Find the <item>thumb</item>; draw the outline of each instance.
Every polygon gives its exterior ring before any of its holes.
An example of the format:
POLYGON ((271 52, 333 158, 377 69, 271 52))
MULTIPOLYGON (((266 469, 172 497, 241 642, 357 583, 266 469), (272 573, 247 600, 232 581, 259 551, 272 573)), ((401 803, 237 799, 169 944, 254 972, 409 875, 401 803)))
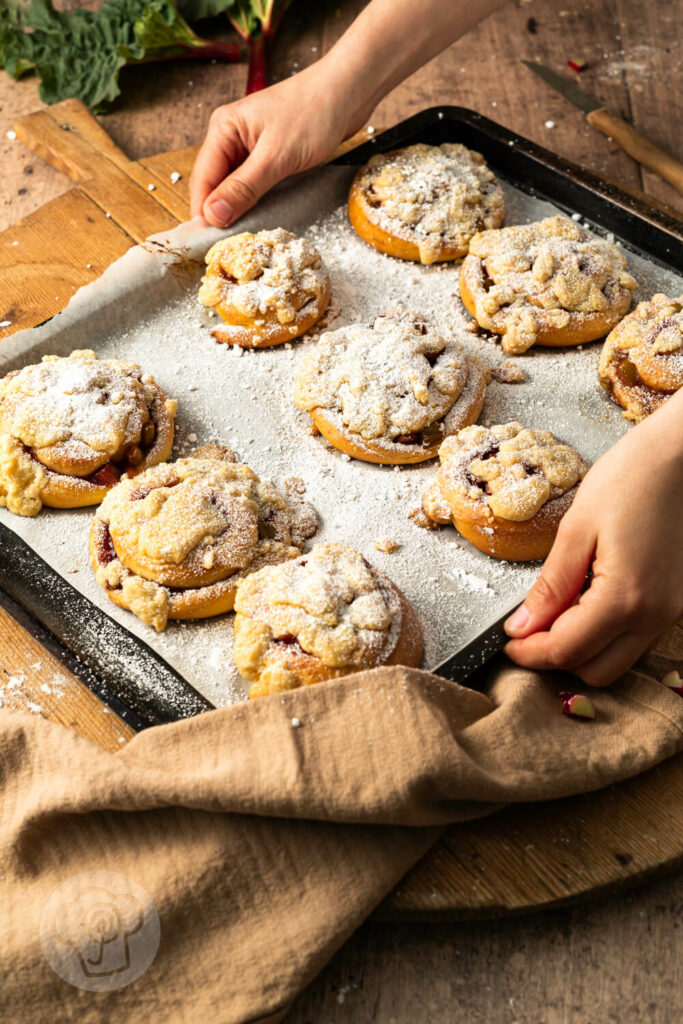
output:
POLYGON ((273 156, 265 147, 257 145, 244 162, 229 175, 209 195, 204 202, 202 212, 205 219, 211 224, 218 227, 227 227, 249 210, 283 175, 278 173, 273 156))
POLYGON ((522 604, 504 624, 505 631, 510 637, 521 638, 546 629, 573 603, 580 593, 592 561, 595 548, 595 534, 580 521, 576 526, 561 527, 539 577, 522 604))

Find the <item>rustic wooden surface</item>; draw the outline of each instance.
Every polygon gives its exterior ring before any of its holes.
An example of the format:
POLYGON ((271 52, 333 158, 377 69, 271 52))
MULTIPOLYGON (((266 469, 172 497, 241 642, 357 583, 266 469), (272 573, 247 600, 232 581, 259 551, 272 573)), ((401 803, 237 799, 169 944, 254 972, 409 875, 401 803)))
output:
MULTIPOLYGON (((660 882, 598 904, 519 921, 420 926, 368 925, 351 941, 290 1014, 291 1024, 307 1021, 525 1021, 532 1022, 673 1021, 683 1010, 676 930, 683 892, 683 878, 677 872, 660 882)), ((674 206, 681 201, 674 191, 637 165, 584 123, 582 115, 531 78, 518 59, 537 57, 562 71, 569 56, 586 58, 590 66, 580 83, 679 157, 675 45, 680 5, 663 1, 646 5, 620 0, 576 4, 536 0, 506 9, 394 92, 374 115, 375 124, 387 124, 432 103, 448 102, 471 106, 555 150, 632 188, 639 188, 674 206)), ((99 120, 122 149, 96 141, 108 163, 110 190, 104 191, 72 165, 79 188, 0 237, 3 296, 21 293, 3 318, 35 323, 63 306, 78 285, 96 276, 140 234, 139 205, 159 228, 182 214, 193 147, 201 139, 211 108, 242 93, 244 67, 187 65, 164 69, 140 68, 123 73, 124 96, 114 112, 99 120), (136 185, 132 208, 107 209, 123 183, 128 196, 131 179, 136 185), (171 190, 170 171, 179 170, 184 178, 171 190), (148 157, 173 147, 186 152, 148 157), (150 181, 159 195, 145 193, 150 181)), ((534 807, 507 811, 487 821, 455 830, 401 885, 380 913, 389 917, 397 913, 492 912, 545 904, 640 874, 675 856, 675 835, 668 826, 681 808, 681 759, 613 791, 543 807, 542 821, 534 807), (643 825, 637 837, 623 831, 621 800, 643 825), (539 824, 544 850, 538 853, 539 824)), ((0 609, 0 679, 3 701, 60 720, 114 751, 130 732, 75 680, 5 609, 0 609)), ((34 82, 12 83, 0 74, 0 158, 3 162, 1 227, 69 189, 67 179, 4 134, 18 116, 39 110, 34 82)), ((273 64, 282 78, 326 51, 362 5, 360 0, 332 5, 299 0, 284 24, 273 64)))

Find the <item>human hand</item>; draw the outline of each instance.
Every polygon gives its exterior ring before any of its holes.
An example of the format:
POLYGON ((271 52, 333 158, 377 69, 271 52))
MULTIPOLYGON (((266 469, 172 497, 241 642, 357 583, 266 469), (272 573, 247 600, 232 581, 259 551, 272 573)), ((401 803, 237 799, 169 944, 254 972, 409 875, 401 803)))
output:
POLYGON ((625 672, 662 632, 675 623, 683 613, 683 392, 679 392, 652 416, 632 430, 595 463, 582 482, 570 510, 565 515, 540 577, 521 607, 504 624, 511 639, 504 650, 519 665, 535 669, 566 669, 593 686, 606 686, 625 672), (588 568, 594 573, 588 589, 581 594, 588 568))
POLYGON ((206 138, 195 161, 190 180, 192 217, 201 214, 212 225, 223 227, 232 223, 249 209, 271 188, 286 176, 309 169, 332 155, 338 145, 362 126, 372 108, 362 102, 355 102, 353 94, 340 83, 336 62, 324 59, 304 71, 280 83, 230 104, 219 107, 212 113, 206 138))

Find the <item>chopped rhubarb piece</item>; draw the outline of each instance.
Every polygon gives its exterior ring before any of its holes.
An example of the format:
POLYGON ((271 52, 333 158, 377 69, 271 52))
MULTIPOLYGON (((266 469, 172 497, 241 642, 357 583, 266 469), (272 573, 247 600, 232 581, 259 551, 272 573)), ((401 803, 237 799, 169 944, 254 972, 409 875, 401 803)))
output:
POLYGON ((584 719, 595 719, 595 708, 592 702, 587 696, 579 694, 568 694, 563 699, 562 712, 569 716, 584 719))
POLYGON ((661 682, 671 690, 675 692, 680 696, 683 697, 683 680, 677 670, 672 670, 664 675, 661 682))
POLYGON ((103 486, 110 487, 118 483, 120 476, 120 471, 110 462, 104 465, 90 476, 90 480, 94 483, 103 486))
POLYGON ((574 59, 569 59, 567 62, 568 67, 575 72, 579 73, 585 70, 587 66, 586 60, 581 58, 574 59))

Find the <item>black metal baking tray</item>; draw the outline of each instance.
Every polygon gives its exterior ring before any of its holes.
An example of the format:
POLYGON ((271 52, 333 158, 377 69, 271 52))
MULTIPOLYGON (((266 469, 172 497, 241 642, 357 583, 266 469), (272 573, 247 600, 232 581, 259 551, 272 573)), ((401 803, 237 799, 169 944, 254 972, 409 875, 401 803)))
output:
MULTIPOLYGON (((53 570, 7 527, 0 525, 0 588, 52 636, 52 645, 82 680, 135 728, 175 720, 208 710, 213 706, 151 648, 95 606, 53 570), (85 622, 88 628, 72 625, 85 622)), ((402 122, 335 160, 338 165, 361 165, 374 154, 416 143, 459 142, 482 153, 497 174, 521 190, 543 197, 568 213, 578 213, 602 231, 613 233, 626 246, 675 271, 683 269, 683 225, 679 221, 609 183, 465 107, 432 107, 402 122)), ((484 634, 442 663, 438 669, 448 678, 463 680, 463 673, 473 670, 502 647, 504 640, 501 624, 504 618, 484 629, 484 634)))

